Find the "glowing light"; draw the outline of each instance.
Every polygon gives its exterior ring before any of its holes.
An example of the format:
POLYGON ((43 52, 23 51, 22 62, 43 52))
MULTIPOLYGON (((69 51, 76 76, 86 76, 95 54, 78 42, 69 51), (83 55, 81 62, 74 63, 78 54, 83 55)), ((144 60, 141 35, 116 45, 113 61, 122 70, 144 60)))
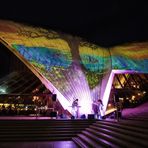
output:
POLYGON ((4 88, 0 88, 0 94, 2 94, 6 93, 6 89, 4 88))
POLYGON ((107 107, 107 104, 108 102, 111 89, 114 77, 115 73, 114 75, 114 72, 111 72, 109 77, 104 93, 102 101, 103 100, 104 109, 103 107, 103 112, 101 112, 101 115, 104 115, 107 107))
POLYGON ((45 106, 45 110, 49 109, 48 108, 48 106, 45 106))
POLYGON ((111 107, 111 104, 109 102, 108 107, 111 107))
POLYGON ((119 100, 123 101, 125 99, 123 98, 119 98, 119 100))
POLYGON ((123 88, 119 85, 117 86, 115 87, 117 88, 123 88))
POLYGON ((133 95, 131 99, 134 100, 135 100, 135 96, 133 95))
POLYGON ((25 108, 26 112, 28 110, 28 106, 26 106, 25 108))
MULTIPOLYGON (((102 100, 104 105, 103 110, 101 114, 104 115, 106 110, 112 84, 115 73, 148 73, 148 43, 144 43, 130 44, 121 46, 117 46, 109 49, 103 48, 96 45, 85 42, 77 38, 77 39, 67 36, 67 40, 65 36, 53 31, 49 31, 45 29, 39 28, 35 28, 28 26, 23 25, 8 21, 0 21, 1 25, 0 30, 0 41, 4 44, 32 71, 51 92, 57 93, 57 98, 65 110, 66 109, 71 113, 71 109, 70 107, 74 98, 78 98, 80 107, 80 114, 85 114, 92 113, 92 102, 98 99, 98 98, 102 100)), ((36 97, 33 97, 33 100, 40 99, 36 97)), ((5 93, 4 90, 0 90, 0 92, 5 93)))
POLYGON ((105 116, 106 115, 115 111, 117 109, 113 108, 108 110, 105 112, 105 116))

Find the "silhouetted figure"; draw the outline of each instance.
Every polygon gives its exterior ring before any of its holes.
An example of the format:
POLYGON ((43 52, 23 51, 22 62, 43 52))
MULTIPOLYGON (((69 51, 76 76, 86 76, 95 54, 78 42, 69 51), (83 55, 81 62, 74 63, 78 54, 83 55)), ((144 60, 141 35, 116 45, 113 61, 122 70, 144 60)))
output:
POLYGON ((118 122, 121 118, 122 120, 122 108, 123 110, 122 102, 120 100, 119 102, 115 102, 116 110, 116 116, 118 122))
POLYGON ((13 115, 13 113, 12 106, 10 105, 8 106, 7 115, 13 115))
POLYGON ((6 115, 6 109, 4 103, 2 106, 2 112, 1 110, 2 115, 6 115))

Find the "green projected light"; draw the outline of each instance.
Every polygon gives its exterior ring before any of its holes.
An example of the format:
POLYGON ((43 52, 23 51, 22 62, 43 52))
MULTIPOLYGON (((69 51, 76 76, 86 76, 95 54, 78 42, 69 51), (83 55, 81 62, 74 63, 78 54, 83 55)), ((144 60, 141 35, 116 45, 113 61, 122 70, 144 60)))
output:
POLYGON ((148 44, 147 42, 145 43, 140 43, 126 44, 122 46, 117 46, 111 49, 110 49, 112 56, 112 67, 113 69, 128 70, 134 70, 136 72, 144 73, 148 73, 148 44))
POLYGON ((92 102, 97 100, 99 98, 103 100, 104 106, 103 115, 105 112, 108 99, 102 96, 108 96, 104 93, 109 93, 108 88, 108 84, 110 76, 112 70, 130 70, 134 72, 139 72, 148 73, 148 43, 139 43, 127 44, 122 46, 118 46, 108 49, 86 42, 79 38, 74 38, 68 35, 61 34, 54 31, 50 31, 45 29, 32 27, 21 24, 16 23, 9 21, 0 21, 0 36, 1 42, 7 46, 20 60, 25 63, 28 67, 42 82, 50 91, 56 93, 59 101, 63 107, 71 112, 71 108, 68 106, 71 106, 73 99, 78 98, 80 107, 80 113, 83 114, 93 113, 92 108, 92 102))

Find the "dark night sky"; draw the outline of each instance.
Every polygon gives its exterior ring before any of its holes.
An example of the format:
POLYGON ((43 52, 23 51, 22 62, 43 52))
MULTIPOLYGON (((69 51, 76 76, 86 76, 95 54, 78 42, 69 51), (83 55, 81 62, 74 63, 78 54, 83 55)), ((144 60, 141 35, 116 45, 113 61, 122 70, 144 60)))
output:
POLYGON ((74 35, 82 37, 88 41, 95 43, 102 46, 110 46, 128 42, 139 41, 146 41, 148 38, 148 11, 146 1, 138 0, 140 1, 132 0, 99 0, 88 0, 77 0, 79 1, 65 0, 20 0, 19 1, 13 0, 6 0, 1 2, 0 11, 0 19, 7 19, 25 23, 27 24, 44 27, 48 29, 52 29, 56 31, 60 31, 64 33, 68 33, 74 35))
MULTIPOLYGON (((6 19, 15 21, 31 25, 43 27, 57 31, 70 34, 72 35, 81 37, 87 40, 87 41, 95 43, 102 46, 108 47, 120 44, 129 42, 142 41, 148 41, 148 10, 147 6, 146 1, 140 0, 139 1, 133 0, 95 0, 78 0, 73 0, 75 1, 69 0, 31 0, 4 0, 0 2, 0 19, 6 19)), ((0 66, 0 70, 6 71, 6 69, 2 63, 7 63, 2 60, 5 60, 7 56, 5 53, 1 53, 0 66)))

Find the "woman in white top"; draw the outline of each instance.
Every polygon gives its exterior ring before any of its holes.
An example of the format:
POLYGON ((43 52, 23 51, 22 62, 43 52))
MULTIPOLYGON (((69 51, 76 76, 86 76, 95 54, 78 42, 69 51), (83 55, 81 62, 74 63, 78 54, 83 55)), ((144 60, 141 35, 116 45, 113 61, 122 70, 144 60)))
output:
POLYGON ((75 118, 78 118, 78 99, 75 99, 72 104, 72 113, 75 118))

